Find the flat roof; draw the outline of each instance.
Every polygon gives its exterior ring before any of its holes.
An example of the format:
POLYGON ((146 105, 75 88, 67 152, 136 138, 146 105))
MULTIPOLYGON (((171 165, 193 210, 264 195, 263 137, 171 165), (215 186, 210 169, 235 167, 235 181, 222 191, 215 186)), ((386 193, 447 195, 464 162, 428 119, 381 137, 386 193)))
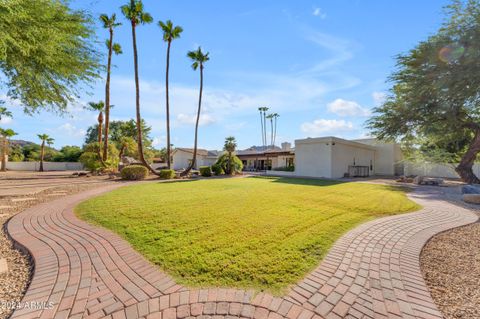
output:
POLYGON ((332 136, 328 136, 326 137, 308 138, 295 140, 295 145, 300 144, 308 144, 329 143, 335 143, 342 144, 354 147, 372 150, 374 151, 377 149, 373 146, 371 146, 366 144, 348 140, 332 136))

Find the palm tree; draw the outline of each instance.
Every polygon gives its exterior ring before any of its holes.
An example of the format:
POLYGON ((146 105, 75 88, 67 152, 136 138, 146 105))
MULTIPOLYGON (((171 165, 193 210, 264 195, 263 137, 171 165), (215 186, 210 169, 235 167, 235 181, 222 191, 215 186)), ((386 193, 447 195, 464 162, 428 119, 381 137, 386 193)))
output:
POLYGON ((264 135, 263 120, 263 111, 264 107, 259 107, 258 109, 260 114, 261 128, 262 143, 262 147, 266 146, 265 145, 264 135))
POLYGON ((143 142, 141 122, 140 103, 140 90, 139 83, 138 60, 138 55, 136 39, 136 29, 137 25, 151 23, 153 20, 152 16, 144 10, 143 4, 141 0, 130 0, 129 4, 123 5, 121 8, 123 15, 129 20, 131 24, 134 65, 136 97, 136 115, 138 152, 140 160, 153 174, 158 175, 158 173, 146 162, 143 150, 143 142))
POLYGON ((182 176, 186 176, 191 170, 195 165, 197 152, 198 132, 198 128, 201 111, 201 107, 203 88, 203 73, 204 65, 209 59, 209 53, 203 53, 200 47, 197 50, 188 52, 187 56, 193 61, 192 66, 193 70, 200 69, 200 85, 198 107, 195 128, 194 148, 192 161, 189 166, 182 174, 182 176))
POLYGON ((52 144, 53 144, 54 139, 49 136, 50 135, 44 134, 39 134, 38 136, 41 140, 42 141, 41 146, 40 165, 39 171, 42 172, 44 171, 43 163, 44 161, 45 148, 45 144, 48 144, 49 146, 52 144))
POLYGON ((111 67, 112 53, 118 55, 122 53, 121 45, 113 42, 114 27, 115 28, 121 25, 121 23, 116 22, 116 14, 112 14, 110 17, 105 14, 101 14, 100 19, 103 24, 104 28, 109 30, 109 39, 107 39, 106 44, 108 51, 107 73, 105 89, 105 131, 104 136, 103 157, 103 161, 106 161, 108 156, 109 123, 110 119, 110 85, 111 67))
POLYGON ((171 42, 175 39, 179 38, 181 33, 183 32, 183 28, 179 26, 173 26, 172 21, 168 20, 165 23, 160 20, 158 24, 163 32, 163 39, 167 44, 166 71, 166 119, 167 141, 167 168, 170 169, 171 167, 171 158, 170 135, 170 118, 169 95, 169 78, 170 56, 171 42))
POLYGON ((233 174, 234 171, 232 169, 232 155, 235 150, 237 146, 236 140, 235 137, 231 136, 225 139, 224 148, 224 150, 228 152, 228 162, 227 173, 229 174, 233 174))
POLYGON ((263 148, 265 149, 267 144, 266 129, 266 112, 270 109, 267 107, 261 107, 259 108, 261 115, 262 128, 262 132, 263 148))
POLYGON ((102 139, 102 131, 104 118, 103 116, 103 112, 105 109, 105 105, 103 101, 99 101, 98 103, 93 102, 89 102, 87 108, 90 110, 99 112, 99 114, 97 118, 98 124, 98 139, 99 147, 101 147, 102 139))
POLYGON ((273 137, 274 139, 273 132, 273 118, 274 118, 273 114, 270 114, 265 117, 270 120, 271 132, 270 145, 272 148, 272 150, 274 146, 273 137))
MULTIPOLYGON (((0 136, 2 137, 3 141, 2 146, 2 150, 1 171, 5 172, 6 170, 6 165, 8 153, 9 143, 9 139, 13 136, 17 135, 18 134, 11 129, 1 129, 0 127, 0 136)), ((5 113, 2 114, 5 116, 11 116, 9 115, 5 115, 5 113)), ((1 110, 0 113, 2 113, 1 110)))
POLYGON ((273 145, 275 146, 277 131, 277 121, 278 117, 279 117, 281 116, 277 113, 273 113, 272 115, 274 119, 274 128, 273 141, 273 145))

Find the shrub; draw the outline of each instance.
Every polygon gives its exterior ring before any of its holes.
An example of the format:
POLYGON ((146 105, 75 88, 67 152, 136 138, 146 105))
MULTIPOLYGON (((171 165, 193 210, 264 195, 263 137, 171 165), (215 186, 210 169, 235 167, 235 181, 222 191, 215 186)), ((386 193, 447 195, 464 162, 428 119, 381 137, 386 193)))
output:
POLYGON ((121 171, 121 175, 122 179, 127 180, 140 180, 145 179, 148 175, 148 170, 145 166, 139 165, 131 165, 124 167, 121 171))
POLYGON ((225 174, 225 172, 222 167, 219 163, 214 163, 216 164, 213 164, 211 168, 213 172, 216 176, 225 174))
MULTIPOLYGON (((232 174, 241 172, 243 169, 243 165, 242 161, 235 155, 232 155, 232 174)), ((228 172, 228 153, 224 153, 224 154, 220 156, 216 163, 216 164, 220 165, 224 172, 228 172)))
POLYGON ((212 176, 212 171, 210 166, 201 166, 199 167, 200 175, 204 177, 208 177, 212 176))
POLYGON ((84 153, 79 157, 79 161, 84 165, 87 170, 94 172, 101 171, 105 169, 112 170, 116 170, 118 166, 119 161, 118 156, 118 151, 114 144, 109 143, 108 148, 108 156, 107 161, 104 162, 105 166, 101 163, 99 155, 101 155, 102 151, 103 143, 101 146, 98 142, 94 142, 89 144, 84 147, 84 153))
POLYGON ((163 169, 159 171, 160 178, 165 179, 171 179, 175 178, 176 174, 175 170, 171 169, 163 169))
POLYGON ((292 165, 293 166, 283 167, 279 167, 272 169, 275 171, 280 171, 293 172, 295 171, 295 167, 292 165))

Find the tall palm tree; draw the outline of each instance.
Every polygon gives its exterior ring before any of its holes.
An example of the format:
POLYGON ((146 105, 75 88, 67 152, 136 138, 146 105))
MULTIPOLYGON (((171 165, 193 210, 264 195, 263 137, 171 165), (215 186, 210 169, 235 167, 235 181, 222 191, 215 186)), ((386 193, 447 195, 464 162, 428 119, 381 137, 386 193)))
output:
POLYGON ((8 153, 9 145, 9 139, 13 136, 17 135, 18 134, 11 129, 1 129, 0 127, 0 137, 1 135, 3 141, 2 146, 2 148, 1 171, 5 172, 6 170, 6 165, 8 153))
POLYGON ((103 113, 105 109, 105 105, 103 101, 99 101, 98 103, 93 102, 89 102, 87 108, 90 110, 99 112, 99 114, 97 118, 98 124, 98 139, 99 147, 101 147, 102 139, 102 133, 104 117, 103 118, 103 113))
POLYGON ((195 128, 194 148, 192 161, 189 166, 182 174, 182 176, 186 176, 191 170, 195 165, 197 152, 198 132, 199 121, 201 112, 201 107, 203 88, 203 75, 204 65, 209 59, 209 53, 203 53, 200 47, 197 50, 188 52, 187 56, 193 61, 192 66, 193 70, 200 69, 200 85, 198 107, 195 128))
POLYGON ((265 143, 264 136, 263 119, 263 109, 264 109, 263 107, 259 107, 258 110, 260 114, 261 128, 262 143, 262 147, 264 147, 265 143))
POLYGON ((53 144, 54 139, 49 136, 50 135, 44 134, 39 134, 38 136, 41 140, 42 141, 41 146, 40 165, 39 171, 42 172, 44 171, 44 166, 43 166, 45 151, 45 144, 48 144, 49 146, 52 144, 53 144))
POLYGON ((165 22, 159 21, 158 25, 159 25, 163 32, 163 39, 167 44, 166 70, 166 119, 167 141, 167 168, 170 169, 171 167, 171 163, 170 128, 170 118, 169 95, 169 76, 170 60, 170 56, 171 42, 175 39, 179 38, 181 33, 183 32, 183 28, 179 26, 174 26, 172 21, 168 20, 165 22))
POLYGON ((224 148, 224 150, 228 152, 228 162, 227 173, 229 174, 233 174, 234 170, 232 170, 232 156, 237 146, 236 140, 235 137, 231 136, 230 136, 225 139, 224 148))
POLYGON ((281 116, 277 113, 273 113, 272 115, 274 119, 274 126, 273 143, 274 147, 275 145, 277 133, 277 121, 278 117, 279 117, 281 116))
POLYGON ((139 157, 142 164, 148 168, 154 175, 159 175, 148 163, 145 158, 143 150, 143 142, 141 122, 140 101, 139 73, 138 70, 138 53, 136 39, 136 26, 146 24, 153 22, 152 16, 144 10, 143 4, 141 0, 130 0, 129 3, 120 7, 125 18, 129 20, 131 24, 134 67, 135 78, 136 100, 136 113, 137 135, 137 142, 139 157))
POLYGON ((266 129, 266 112, 270 109, 267 107, 261 107, 259 108, 260 112, 262 125, 262 131, 263 149, 265 150, 267 144, 266 129))
POLYGON ((271 131, 270 144, 273 150, 274 145, 273 138, 274 138, 273 131, 273 121, 274 117, 273 114, 270 114, 265 117, 270 120, 271 131))
POLYGON ((110 87, 111 67, 112 55, 114 52, 117 56, 122 53, 121 45, 113 42, 114 29, 122 24, 116 21, 116 14, 112 14, 110 17, 106 14, 100 14, 100 20, 103 24, 103 27, 109 31, 109 39, 106 40, 106 45, 108 49, 108 53, 107 72, 105 88, 105 129, 104 136, 103 157, 103 161, 106 161, 108 156, 108 144, 109 134, 110 112, 110 87))

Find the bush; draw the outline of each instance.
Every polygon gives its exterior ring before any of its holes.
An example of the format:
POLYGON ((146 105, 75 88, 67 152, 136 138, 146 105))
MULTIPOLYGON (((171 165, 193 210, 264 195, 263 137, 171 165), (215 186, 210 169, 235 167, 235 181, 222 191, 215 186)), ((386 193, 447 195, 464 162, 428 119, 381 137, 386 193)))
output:
MULTIPOLYGON (((243 169, 243 164, 241 160, 235 155, 232 155, 232 172, 229 173, 233 174, 236 173, 240 173, 243 169)), ((220 165, 224 172, 228 173, 228 153, 224 153, 224 154, 220 156, 216 163, 216 164, 220 165)))
POLYGON ((204 177, 208 177, 212 176, 212 171, 210 166, 201 166, 199 167, 200 175, 204 177))
POLYGON ((118 156, 118 151, 114 144, 109 143, 108 148, 108 156, 107 161, 104 162, 105 168, 102 164, 100 160, 99 156, 102 152, 103 143, 101 146, 98 142, 88 144, 84 148, 84 153, 79 157, 79 161, 84 165, 87 170, 94 172, 105 170, 116 170, 118 166, 119 161, 118 156))
POLYGON ((160 178, 167 179, 172 179, 176 177, 176 173, 175 170, 171 169, 163 169, 159 171, 160 178))
POLYGON ((131 165, 124 167, 121 171, 121 175, 122 179, 127 180, 140 180, 145 179, 148 175, 148 170, 145 166, 139 165, 131 165))
POLYGON ((225 174, 225 172, 220 164, 216 163, 211 167, 211 168, 213 172, 216 176, 225 174))
POLYGON ((275 171, 280 171, 293 172, 295 171, 295 167, 292 165, 293 166, 283 167, 279 167, 272 169, 275 171))

